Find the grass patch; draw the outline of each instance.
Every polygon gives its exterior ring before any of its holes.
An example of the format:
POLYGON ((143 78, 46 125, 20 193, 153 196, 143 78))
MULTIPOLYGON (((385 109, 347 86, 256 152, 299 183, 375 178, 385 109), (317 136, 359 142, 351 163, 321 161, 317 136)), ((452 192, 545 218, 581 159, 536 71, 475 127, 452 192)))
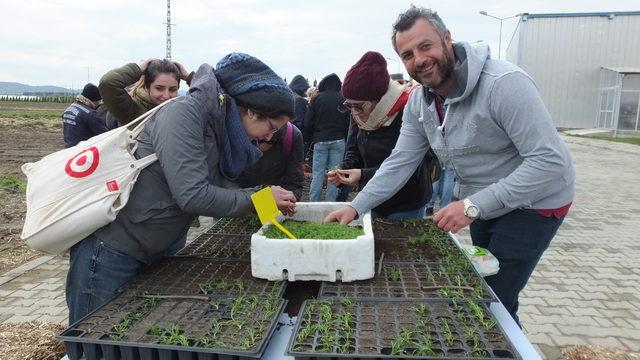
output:
POLYGON ((571 136, 583 138, 589 138, 609 141, 621 143, 624 143, 636 145, 640 145, 640 137, 626 137, 607 135, 568 135, 571 136))
POLYGON ((22 193, 26 192, 27 182, 22 177, 15 175, 4 175, 0 177, 0 189, 3 189, 17 191, 22 193))
POLYGON ((42 119, 61 119, 62 111, 56 110, 30 109, 0 109, 0 118, 15 119, 39 120, 42 119))
MULTIPOLYGON (((362 228, 358 226, 350 226, 337 223, 325 223, 306 221, 285 220, 282 224, 283 226, 299 239, 354 239, 359 236, 365 234, 362 228)), ((288 237, 275 226, 271 225, 265 230, 265 237, 275 239, 286 238, 288 237)))

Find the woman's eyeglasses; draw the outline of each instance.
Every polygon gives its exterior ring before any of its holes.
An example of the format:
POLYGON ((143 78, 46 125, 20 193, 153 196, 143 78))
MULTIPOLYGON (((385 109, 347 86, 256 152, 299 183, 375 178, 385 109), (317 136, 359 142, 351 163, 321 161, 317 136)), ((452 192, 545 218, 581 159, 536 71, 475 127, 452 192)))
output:
POLYGON ((269 127, 270 133, 276 133, 278 131, 278 127, 275 125, 271 119, 267 119, 267 120, 269 127))
POLYGON ((364 106, 365 106, 367 102, 356 103, 352 103, 347 101, 345 101, 340 105, 338 106, 338 110, 343 113, 353 111, 357 113, 363 112, 364 110, 364 106))

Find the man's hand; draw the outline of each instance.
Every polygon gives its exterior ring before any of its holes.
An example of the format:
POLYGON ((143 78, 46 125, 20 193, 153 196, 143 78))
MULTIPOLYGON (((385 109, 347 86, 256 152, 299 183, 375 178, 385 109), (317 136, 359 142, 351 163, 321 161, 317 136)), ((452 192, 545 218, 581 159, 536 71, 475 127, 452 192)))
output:
POLYGON ((271 190, 275 199, 278 209, 285 215, 290 216, 296 213, 296 198, 293 192, 287 190, 279 186, 270 186, 271 190))
POLYGON ((346 207, 336 210, 331 213, 325 217, 324 222, 338 222, 341 224, 346 225, 355 219, 358 215, 355 209, 350 206, 346 206, 346 207))
POLYGON ((433 222, 441 229, 445 231, 451 231, 452 233, 456 233, 473 222, 473 220, 464 215, 464 205, 462 200, 453 202, 436 212, 433 216, 433 222))

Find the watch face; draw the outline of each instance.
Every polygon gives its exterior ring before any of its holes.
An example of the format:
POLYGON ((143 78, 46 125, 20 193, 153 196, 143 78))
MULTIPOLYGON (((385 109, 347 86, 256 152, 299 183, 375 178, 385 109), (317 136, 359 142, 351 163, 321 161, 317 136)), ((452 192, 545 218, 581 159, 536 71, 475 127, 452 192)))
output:
POLYGON ((469 217, 474 218, 475 218, 478 216, 479 212, 477 207, 475 206, 469 206, 467 210, 469 217))

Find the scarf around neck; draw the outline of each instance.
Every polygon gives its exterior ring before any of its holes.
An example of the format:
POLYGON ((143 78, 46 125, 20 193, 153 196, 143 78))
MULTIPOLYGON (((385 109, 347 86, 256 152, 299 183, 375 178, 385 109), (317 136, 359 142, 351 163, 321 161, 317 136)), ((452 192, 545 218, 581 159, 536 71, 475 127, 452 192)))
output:
POLYGON ((222 143, 219 150, 220 154, 219 168, 223 176, 228 179, 233 181, 237 179, 247 166, 255 162, 262 156, 262 152, 250 139, 242 125, 240 114, 236 104, 233 98, 229 97, 230 102, 226 112, 225 123, 225 130, 222 138, 222 143))
POLYGON ((406 84, 400 84, 396 81, 390 80, 389 86, 387 91, 376 105, 366 121, 362 121, 353 115, 354 122, 355 121, 360 129, 371 131, 391 125, 397 116, 399 111, 403 109, 407 102, 410 94, 413 87, 406 84))
POLYGON ((130 97, 138 104, 139 104, 148 111, 155 107, 156 105, 151 98, 149 92, 144 88, 144 84, 142 81, 138 81, 129 92, 130 97))

